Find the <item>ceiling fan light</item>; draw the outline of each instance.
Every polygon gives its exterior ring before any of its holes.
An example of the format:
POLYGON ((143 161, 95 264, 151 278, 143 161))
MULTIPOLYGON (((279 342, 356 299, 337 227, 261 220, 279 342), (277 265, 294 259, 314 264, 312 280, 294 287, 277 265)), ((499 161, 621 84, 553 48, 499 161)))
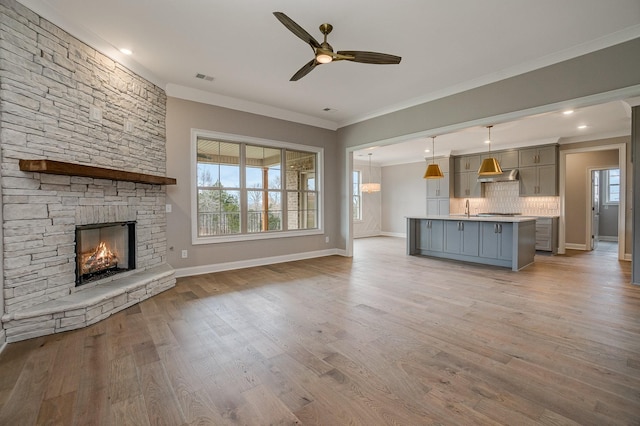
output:
POLYGON ((502 170, 496 158, 492 157, 488 157, 483 160, 478 172, 478 175, 483 176, 502 174, 502 170))
POLYGON ((331 55, 324 53, 318 53, 316 57, 316 61, 319 63, 324 64, 332 62, 333 58, 331 55))
POLYGON ((438 164, 432 163, 427 165, 428 166, 423 177, 425 179, 437 179, 444 178, 444 175, 440 168, 438 164))

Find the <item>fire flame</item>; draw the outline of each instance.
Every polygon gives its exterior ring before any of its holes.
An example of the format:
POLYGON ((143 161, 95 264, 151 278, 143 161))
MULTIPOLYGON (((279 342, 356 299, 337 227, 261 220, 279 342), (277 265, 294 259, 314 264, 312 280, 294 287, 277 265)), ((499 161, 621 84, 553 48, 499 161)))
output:
POLYGON ((82 274, 88 274, 117 266, 118 262, 118 258, 107 246, 104 242, 100 242, 98 246, 93 250, 83 254, 81 261, 81 270, 82 274))

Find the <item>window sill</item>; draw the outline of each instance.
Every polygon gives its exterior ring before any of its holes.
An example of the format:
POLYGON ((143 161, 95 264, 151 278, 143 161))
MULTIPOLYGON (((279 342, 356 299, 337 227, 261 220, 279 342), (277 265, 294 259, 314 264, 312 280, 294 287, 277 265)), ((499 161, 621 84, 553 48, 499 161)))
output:
POLYGON ((276 231, 264 233, 231 235, 207 237, 196 237, 192 238, 192 244, 195 245, 212 244, 247 241, 256 241, 272 239, 318 235, 324 234, 323 229, 312 229, 314 230, 294 231, 276 231))

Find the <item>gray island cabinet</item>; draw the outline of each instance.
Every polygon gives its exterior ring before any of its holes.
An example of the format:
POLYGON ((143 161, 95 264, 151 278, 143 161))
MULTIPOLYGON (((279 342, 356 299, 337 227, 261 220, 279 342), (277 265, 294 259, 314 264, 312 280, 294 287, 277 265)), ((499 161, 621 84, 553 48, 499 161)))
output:
POLYGON ((511 268, 514 272, 534 263, 536 237, 536 218, 519 216, 510 217, 496 216, 485 217, 475 216, 452 215, 448 216, 407 217, 407 254, 429 256, 491 265, 511 268))

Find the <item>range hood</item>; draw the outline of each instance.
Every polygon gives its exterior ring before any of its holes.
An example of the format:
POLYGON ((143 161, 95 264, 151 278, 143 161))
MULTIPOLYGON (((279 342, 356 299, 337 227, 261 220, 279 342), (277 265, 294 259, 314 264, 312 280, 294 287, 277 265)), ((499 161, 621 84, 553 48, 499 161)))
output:
POLYGON ((518 169, 512 169, 510 170, 504 170, 503 173, 497 175, 483 176, 478 176, 477 182, 483 182, 487 183, 492 182, 500 182, 519 181, 519 174, 518 169))

